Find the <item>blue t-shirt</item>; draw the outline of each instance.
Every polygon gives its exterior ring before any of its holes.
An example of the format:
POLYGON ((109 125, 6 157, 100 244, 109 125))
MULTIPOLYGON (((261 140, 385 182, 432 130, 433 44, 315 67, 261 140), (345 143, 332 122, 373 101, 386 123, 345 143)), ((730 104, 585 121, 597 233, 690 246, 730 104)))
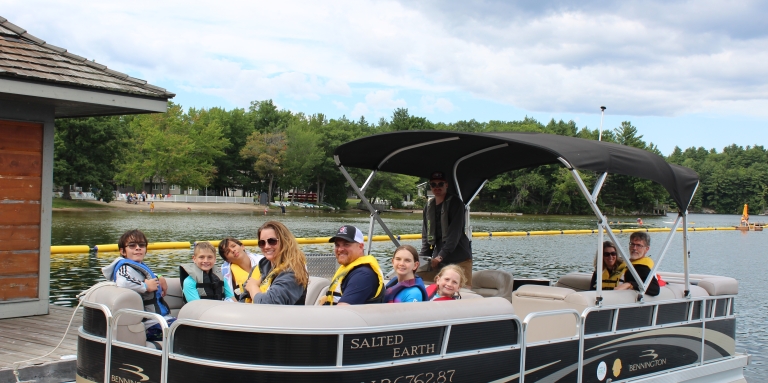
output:
POLYGON ((374 297, 376 293, 379 279, 375 271, 367 265, 363 265, 353 269, 343 280, 341 284, 342 295, 338 303, 346 303, 351 305, 364 304, 370 299, 374 297))
POLYGON ((421 291, 418 287, 412 287, 401 290, 396 296, 395 299, 396 302, 408 303, 406 302, 421 302, 423 298, 421 291))

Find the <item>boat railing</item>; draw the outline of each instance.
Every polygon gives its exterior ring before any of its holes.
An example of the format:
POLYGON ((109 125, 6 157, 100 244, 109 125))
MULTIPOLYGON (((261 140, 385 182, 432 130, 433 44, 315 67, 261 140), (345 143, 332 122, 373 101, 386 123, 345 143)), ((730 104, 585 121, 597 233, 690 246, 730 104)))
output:
POLYGON ((169 344, 168 340, 169 328, 168 324, 164 317, 160 314, 132 309, 123 308, 116 311, 112 317, 108 320, 108 327, 115 328, 120 318, 126 314, 141 317, 147 319, 154 319, 160 324, 162 332, 162 351, 156 350, 152 350, 148 348, 117 341, 113 339, 114 330, 108 330, 108 334, 106 338, 105 363, 105 383, 110 381, 111 358, 112 356, 111 350, 112 344, 118 344, 123 347, 143 352, 147 352, 154 353, 151 351, 159 352, 161 356, 161 376, 160 383, 167 383, 168 357, 169 344))
POLYGON ((733 310, 736 295, 721 295, 640 303, 634 303, 588 307, 580 313, 574 309, 532 312, 521 321, 517 315, 496 315, 471 318, 444 319, 439 321, 362 327, 307 328, 270 327, 239 324, 218 323, 189 319, 178 319, 169 326, 164 318, 158 314, 132 309, 120 309, 113 314, 106 305, 83 300, 83 306, 100 311, 104 314, 105 331, 86 332, 89 338, 95 338, 105 344, 105 382, 109 382, 113 345, 145 353, 161 356, 161 383, 167 382, 169 360, 197 363, 228 368, 273 371, 297 371, 314 372, 348 370, 379 367, 413 363, 413 359, 377 361, 370 363, 344 363, 345 336, 359 334, 372 334, 443 327, 440 352, 433 355, 419 356, 419 360, 424 362, 473 354, 520 349, 520 383, 524 383, 527 351, 527 339, 529 325, 538 318, 562 315, 573 315, 576 320, 575 337, 552 339, 545 343, 578 340, 578 383, 582 378, 585 341, 593 338, 691 324, 701 324, 701 348, 697 365, 709 364, 725 358, 705 360, 704 355, 706 343, 705 331, 707 322, 735 317, 733 310), (337 335, 335 363, 327 365, 304 366, 275 364, 256 364, 221 361, 187 355, 174 351, 176 332, 184 326, 228 331, 252 333, 303 335, 337 335), (448 351, 453 326, 495 321, 513 321, 517 330, 514 342, 498 346, 457 351, 448 351), (162 351, 119 341, 114 339, 120 318, 125 315, 129 315, 158 320, 163 332, 162 351))
POLYGON ((701 324, 701 349, 698 364, 702 365, 706 362, 704 357, 705 341, 705 323, 715 320, 735 317, 733 310, 736 295, 721 295, 719 296, 708 296, 650 302, 587 307, 581 314, 580 319, 579 337, 580 341, 579 349, 580 359, 584 354, 584 340, 602 336, 636 332, 640 330, 645 330, 670 327, 691 324, 701 324), (622 318, 623 311, 626 316, 622 318))
MULTIPOLYGON (((577 333, 580 334, 579 339, 579 350, 583 350, 583 337, 580 329, 583 328, 582 321, 579 312, 574 309, 565 309, 563 310, 533 312, 527 315, 522 322, 522 338, 520 342, 521 346, 520 357, 520 368, 519 383, 524 383, 525 373, 526 351, 527 353, 526 340, 528 327, 531 321, 536 318, 573 314, 576 320, 577 333)), ((583 365, 582 364, 583 352, 580 352, 578 358, 578 375, 577 382, 581 382, 583 365)))

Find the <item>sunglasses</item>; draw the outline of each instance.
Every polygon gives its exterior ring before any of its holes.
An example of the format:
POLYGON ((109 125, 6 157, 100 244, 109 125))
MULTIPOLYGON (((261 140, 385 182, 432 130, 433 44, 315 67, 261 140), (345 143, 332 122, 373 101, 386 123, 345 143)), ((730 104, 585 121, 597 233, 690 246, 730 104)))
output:
POLYGON ((270 238, 266 240, 260 240, 258 241, 258 245, 259 247, 263 247, 267 245, 265 244, 269 244, 271 246, 276 246, 279 241, 277 238, 270 238))
POLYGON ((128 248, 133 249, 131 250, 138 248, 147 248, 147 243, 129 243, 125 246, 128 248))
POLYGON ((441 188, 446 185, 446 183, 441 181, 442 182, 430 182, 430 186, 433 188, 441 188))
POLYGON ((603 255, 604 257, 611 256, 615 256, 613 257, 617 256, 617 252, 604 252, 603 255))

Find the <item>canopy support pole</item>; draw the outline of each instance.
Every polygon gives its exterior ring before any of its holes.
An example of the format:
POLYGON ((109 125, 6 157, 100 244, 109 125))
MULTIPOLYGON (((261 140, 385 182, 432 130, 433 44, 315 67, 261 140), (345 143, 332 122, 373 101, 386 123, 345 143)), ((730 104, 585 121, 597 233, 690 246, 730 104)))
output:
POLYGON ((373 238, 374 228, 374 224, 375 216, 379 214, 375 210, 371 215, 369 226, 368 235, 367 248, 368 250, 367 255, 371 255, 371 250, 373 238))
POLYGON ((377 171, 375 170, 373 170, 360 189, 363 194, 368 186, 369 186, 370 182, 377 173, 377 171))
MULTIPOLYGON (((395 236, 394 236, 380 217, 376 212, 374 208, 364 194, 357 185, 344 167, 344 166, 339 164, 338 156, 334 156, 339 169, 352 187, 358 195, 371 214, 373 219, 377 221, 385 232, 390 238, 397 248, 401 245, 395 236)), ((369 239, 372 238, 372 230, 369 234, 369 239)), ((369 244, 368 254, 370 254, 371 249, 369 244)))
POLYGON ((603 257, 603 244, 602 246, 604 240, 602 223, 600 220, 597 225, 598 231, 598 248, 597 252, 596 275, 596 300, 595 304, 599 307, 602 307, 602 303, 603 299, 602 294, 602 279, 603 257))
POLYGON ((592 196, 593 201, 597 202, 597 198, 605 181, 607 177, 607 172, 604 172, 599 178, 597 181, 592 193, 591 198, 592 196))
MULTIPOLYGON (((587 200, 590 206, 601 224, 605 229, 608 235, 617 247, 618 246, 617 250, 626 264, 635 281, 642 281, 634 267, 631 263, 629 259, 625 254, 623 249, 619 245, 617 239, 607 222, 607 218, 603 215, 583 181, 578 172, 568 161, 561 157, 557 159, 569 169, 579 188, 582 193, 587 200)), ((641 288, 638 295, 638 301, 643 303, 643 296, 645 292, 645 286, 641 284, 637 286, 641 288)), ((602 274, 602 266, 599 270, 600 272, 600 277, 602 274)))
POLYGON ((470 221, 470 204, 479 193, 488 181, 486 178, 478 188, 469 200, 465 205, 465 215, 466 213, 465 220, 466 225, 465 228, 465 233, 471 243, 473 239, 472 233, 473 231, 470 221))
POLYGON ((655 263, 654 266, 646 279, 643 283, 646 289, 650 284, 653 278, 656 274, 656 272, 664 257, 669 247, 679 225, 681 220, 682 215, 678 215, 664 244, 658 259, 655 263))
POLYGON ((688 233, 687 214, 687 210, 682 214, 683 230, 683 249, 684 261, 683 259, 684 266, 685 288, 684 293, 686 298, 690 298, 690 289, 689 270, 688 261, 690 254, 688 248, 688 233))

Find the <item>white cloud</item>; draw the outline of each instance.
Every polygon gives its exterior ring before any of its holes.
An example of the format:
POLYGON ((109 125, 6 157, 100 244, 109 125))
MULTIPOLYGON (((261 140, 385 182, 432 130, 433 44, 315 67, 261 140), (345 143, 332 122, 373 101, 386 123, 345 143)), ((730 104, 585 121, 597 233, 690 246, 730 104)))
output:
POLYGON ((432 96, 423 96, 421 99, 421 109, 428 113, 432 113, 436 110, 440 111, 444 113, 448 113, 454 110, 455 108, 451 101, 445 98, 438 98, 436 99, 432 96))
POLYGON ((364 116, 370 112, 370 111, 367 106, 363 103, 357 103, 353 109, 350 113, 350 116, 354 118, 359 118, 360 116, 364 116))
MULTIPOLYGON (((768 6, 758 2, 724 3, 713 1, 652 1, 640 3, 566 2, 429 2, 364 1, 256 3, 241 1, 222 6, 205 1, 177 2, 137 1, 127 8, 118 3, 97 1, 10 0, 3 4, 3 16, 36 36, 112 68, 176 90, 219 96, 241 107, 259 99, 317 100, 332 96, 359 97, 361 89, 366 89, 364 100, 358 98, 352 114, 389 114, 393 108, 406 107, 406 99, 395 94, 433 94, 450 91, 462 93, 527 110, 560 113, 587 113, 604 104, 617 114, 665 116, 718 111, 764 116, 768 95, 768 30, 764 26, 768 6)), ((448 99, 437 99, 421 107, 446 113, 455 109, 448 99)))
POLYGON ((332 102, 336 107, 337 109, 342 110, 346 110, 348 109, 346 105, 342 102, 334 100, 332 102))

